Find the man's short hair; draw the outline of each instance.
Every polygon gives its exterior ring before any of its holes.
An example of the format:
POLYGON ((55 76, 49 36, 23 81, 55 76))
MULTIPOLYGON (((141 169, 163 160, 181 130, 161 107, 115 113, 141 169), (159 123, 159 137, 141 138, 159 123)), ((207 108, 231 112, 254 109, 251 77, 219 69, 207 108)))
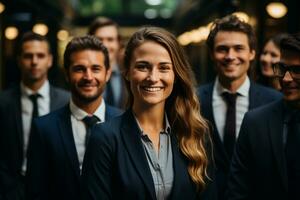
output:
POLYGON ((215 20, 212 26, 212 28, 207 39, 206 43, 210 51, 212 51, 214 47, 215 38, 218 32, 222 31, 226 31, 241 32, 247 35, 248 39, 249 46, 251 50, 255 50, 256 48, 256 38, 253 29, 250 24, 247 23, 238 18, 237 16, 233 15, 229 15, 219 19, 215 20))
POLYGON ((67 45, 66 49, 64 53, 64 67, 66 71, 68 71, 71 64, 71 55, 75 52, 77 52, 85 50, 91 50, 103 52, 105 61, 104 59, 105 68, 108 69, 109 69, 110 66, 109 61, 108 51, 107 49, 97 37, 90 35, 85 35, 87 36, 77 37, 73 38, 67 45))
POLYGON ((300 53, 300 31, 299 33, 293 34, 288 35, 288 36, 283 39, 282 40, 280 44, 280 49, 283 54, 286 51, 291 51, 295 52, 300 53))
POLYGON ((50 54, 51 52, 51 48, 50 44, 48 40, 45 36, 35 33, 31 31, 24 33, 21 38, 19 42, 19 44, 17 50, 17 55, 21 55, 21 54, 23 50, 22 47, 23 49, 23 44, 26 42, 31 41, 35 41, 46 42, 48 46, 48 50, 50 54))
POLYGON ((117 29, 118 35, 118 40, 120 40, 119 27, 117 23, 111 19, 106 17, 99 17, 95 19, 91 24, 88 29, 88 34, 91 35, 95 35, 96 31, 100 28, 107 26, 113 26, 117 29))

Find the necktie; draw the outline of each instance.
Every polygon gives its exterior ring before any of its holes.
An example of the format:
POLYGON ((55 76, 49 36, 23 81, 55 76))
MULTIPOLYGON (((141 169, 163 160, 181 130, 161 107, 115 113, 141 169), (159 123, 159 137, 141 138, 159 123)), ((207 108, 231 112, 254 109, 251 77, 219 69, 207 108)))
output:
POLYGON ((288 124, 288 130, 286 146, 285 150, 286 156, 286 162, 288 174, 288 193, 289 199, 299 199, 300 197, 299 185, 300 175, 300 161, 299 157, 300 145, 300 112, 292 114, 288 124))
POLYGON ((29 99, 30 99, 33 105, 32 117, 31 124, 31 128, 33 123, 34 118, 35 118, 39 116, 38 109, 38 103, 37 101, 40 96, 37 92, 36 94, 29 95, 29 99))
POLYGON ((100 121, 97 116, 91 115, 93 116, 87 116, 83 118, 83 122, 85 123, 86 129, 86 130, 85 144, 86 148, 89 140, 89 138, 91 134, 91 130, 94 125, 98 122, 100 121))
POLYGON ((223 93, 223 96, 225 101, 227 105, 226 119, 225 123, 224 134, 224 139, 223 141, 225 149, 230 159, 231 159, 233 153, 236 137, 236 102, 237 94, 234 94, 226 92, 227 93, 223 93))

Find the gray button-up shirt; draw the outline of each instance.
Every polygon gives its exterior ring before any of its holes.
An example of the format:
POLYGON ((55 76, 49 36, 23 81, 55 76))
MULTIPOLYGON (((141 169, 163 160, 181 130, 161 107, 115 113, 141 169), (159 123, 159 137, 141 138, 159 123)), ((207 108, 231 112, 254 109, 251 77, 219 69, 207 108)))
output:
POLYGON ((170 125, 168 121, 167 115, 165 113, 165 124, 164 129, 160 131, 159 148, 158 155, 155 151, 153 144, 147 135, 143 131, 137 119, 136 120, 141 132, 141 140, 144 147, 145 152, 151 172, 155 188, 156 196, 157 200, 162 200, 166 199, 170 196, 173 184, 174 179, 173 158, 172 154, 171 137, 170 139, 171 130, 170 125))

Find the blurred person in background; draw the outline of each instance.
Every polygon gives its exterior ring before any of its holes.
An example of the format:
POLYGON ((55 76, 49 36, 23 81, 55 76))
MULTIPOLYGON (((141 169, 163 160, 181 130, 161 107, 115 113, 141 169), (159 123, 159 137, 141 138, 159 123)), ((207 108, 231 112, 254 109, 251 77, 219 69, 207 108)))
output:
POLYGON ((286 35, 288 34, 278 34, 268 39, 264 46, 261 54, 259 58, 259 63, 260 63, 258 71, 258 77, 257 82, 268 87, 271 87, 277 90, 281 89, 278 77, 274 76, 273 68, 272 65, 280 60, 280 44, 281 40, 288 36, 286 35))
POLYGON ((121 49, 122 45, 121 36, 119 32, 119 27, 117 23, 111 19, 104 17, 97 17, 91 24, 88 31, 88 34, 93 35, 97 37, 101 40, 108 50, 111 68, 111 76, 110 80, 107 84, 106 88, 103 95, 106 102, 111 105, 117 107, 121 108, 125 108, 127 98, 127 94, 124 81, 121 74, 122 68, 120 61, 123 60, 123 57, 120 59, 120 55, 122 55, 121 49))
POLYGON ((27 160, 26 155, 32 122, 35 117, 41 116, 46 114, 61 107, 69 101, 69 93, 61 89, 56 88, 49 84, 47 73, 52 65, 52 56, 49 42, 44 36, 31 32, 27 32, 22 37, 18 49, 18 62, 21 73, 21 82, 17 87, 3 91, 0 95, 0 125, 1 129, 0 138, 0 197, 6 200, 19 200, 24 199, 24 176, 26 172, 26 164, 27 160))

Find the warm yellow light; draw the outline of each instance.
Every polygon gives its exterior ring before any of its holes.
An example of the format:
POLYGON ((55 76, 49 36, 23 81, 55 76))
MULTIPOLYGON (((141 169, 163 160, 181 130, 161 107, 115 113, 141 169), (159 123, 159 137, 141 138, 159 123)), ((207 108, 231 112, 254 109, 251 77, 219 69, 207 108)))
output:
POLYGON ((236 16, 241 20, 247 23, 248 23, 250 18, 249 17, 245 12, 233 12, 235 13, 231 13, 236 16))
POLYGON ((58 40, 63 41, 67 40, 69 37, 69 32, 67 30, 61 29, 63 30, 58 31, 57 36, 58 40))
POLYGON ((12 26, 9 26, 11 27, 7 27, 5 30, 5 34, 4 32, 6 38, 10 40, 12 40, 16 39, 19 33, 18 29, 16 27, 12 26))
POLYGON ((44 36, 48 33, 48 29, 47 25, 46 25, 42 23, 38 23, 34 25, 32 31, 36 33, 44 36))
POLYGON ((281 18, 286 15, 287 11, 287 8, 283 3, 279 2, 271 2, 273 3, 269 3, 266 8, 267 12, 271 17, 276 18, 281 18))
POLYGON ((0 15, 5 9, 5 5, 4 4, 0 2, 0 15))
POLYGON ((211 23, 207 24, 209 25, 199 27, 198 29, 194 29, 188 32, 186 32, 177 37, 179 43, 183 46, 185 46, 191 43, 199 43, 206 40, 208 36, 210 31, 210 26, 213 24, 211 23))
POLYGON ((189 32, 185 32, 187 33, 184 33, 177 38, 178 42, 183 46, 185 46, 191 43, 191 41, 189 37, 189 32))

